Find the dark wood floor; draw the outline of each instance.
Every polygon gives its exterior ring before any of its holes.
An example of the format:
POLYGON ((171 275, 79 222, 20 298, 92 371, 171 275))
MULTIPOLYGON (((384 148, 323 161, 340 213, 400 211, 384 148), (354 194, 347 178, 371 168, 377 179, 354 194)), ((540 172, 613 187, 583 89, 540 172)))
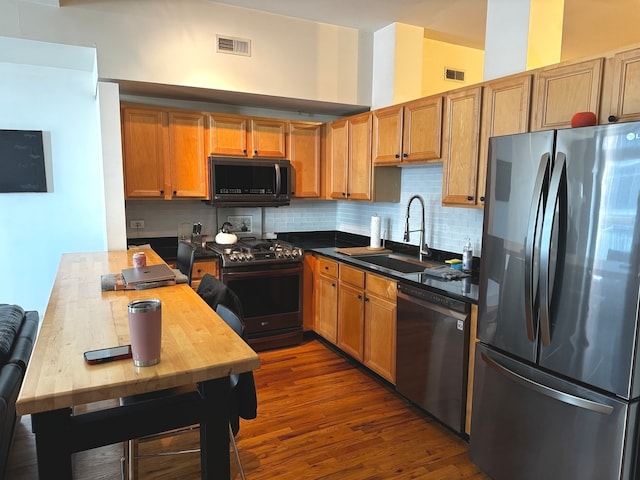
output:
MULTIPOLYGON (((243 422, 237 440, 245 473, 249 480, 271 480, 275 479, 316 480, 324 479, 357 480, 371 479, 488 480, 468 459, 468 445, 465 441, 402 399, 388 386, 317 340, 308 340, 301 346, 260 353, 262 367, 255 374, 258 396, 258 419, 243 422)), ((74 455, 74 479, 119 479, 122 445, 114 445, 74 455)), ((178 456, 144 459, 139 462, 140 479, 199 479, 199 462, 197 453, 178 456)), ((28 417, 24 417, 18 429, 7 472, 6 479, 36 479, 35 448, 28 417)), ((197 443, 197 434, 185 434, 178 439, 164 440, 161 445, 147 443, 140 447, 154 450, 197 443)), ((240 478, 233 465, 234 478, 240 478)))

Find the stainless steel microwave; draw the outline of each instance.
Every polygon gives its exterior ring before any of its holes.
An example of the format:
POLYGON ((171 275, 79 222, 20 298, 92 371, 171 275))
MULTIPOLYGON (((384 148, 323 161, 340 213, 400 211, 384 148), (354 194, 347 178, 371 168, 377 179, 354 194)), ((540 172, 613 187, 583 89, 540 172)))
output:
POLYGON ((213 206, 230 207, 281 206, 290 204, 292 172, 290 161, 285 159, 254 159, 219 157, 211 156, 208 158, 210 189, 210 199, 207 203, 213 206))

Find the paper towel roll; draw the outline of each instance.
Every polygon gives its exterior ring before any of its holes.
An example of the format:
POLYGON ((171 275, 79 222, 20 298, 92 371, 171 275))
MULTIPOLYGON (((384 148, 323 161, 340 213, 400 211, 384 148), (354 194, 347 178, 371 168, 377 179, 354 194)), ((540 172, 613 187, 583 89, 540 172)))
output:
POLYGON ((371 222, 370 231, 371 229, 370 238, 370 248, 380 248, 380 238, 381 226, 380 217, 376 216, 371 216, 371 222))

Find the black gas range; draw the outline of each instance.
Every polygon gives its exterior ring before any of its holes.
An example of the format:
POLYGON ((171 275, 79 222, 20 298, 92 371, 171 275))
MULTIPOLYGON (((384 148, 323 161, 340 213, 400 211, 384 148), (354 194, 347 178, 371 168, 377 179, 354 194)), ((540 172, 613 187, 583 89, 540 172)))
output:
POLYGON ((216 253, 220 256, 222 268, 233 268, 253 265, 253 266, 294 263, 298 263, 302 262, 303 256, 303 250, 290 243, 274 239, 241 238, 237 243, 231 245, 219 244, 212 242, 206 243, 206 248, 216 253))
POLYGON ((242 305, 248 342, 255 350, 264 350, 272 348, 299 344, 302 340, 302 305, 303 249, 281 240, 242 238, 234 245, 222 245, 214 242, 205 244, 208 250, 216 253, 220 259, 220 280, 230 288, 239 298, 242 305))

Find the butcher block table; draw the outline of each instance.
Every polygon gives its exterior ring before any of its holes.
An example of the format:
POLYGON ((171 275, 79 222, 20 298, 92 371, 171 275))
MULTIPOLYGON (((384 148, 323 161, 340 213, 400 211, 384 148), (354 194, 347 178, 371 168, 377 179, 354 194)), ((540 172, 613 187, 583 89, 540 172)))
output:
MULTIPOLYGON (((36 441, 39 478, 72 478, 71 459, 72 453, 197 423, 201 426, 201 463, 203 479, 228 479, 230 475, 228 431, 230 387, 228 375, 259 369, 259 357, 186 283, 145 290, 101 291, 101 275, 118 272, 132 266, 133 251, 63 254, 41 327, 16 405, 18 415, 31 414, 36 441), (134 299, 158 298, 162 303, 162 340, 161 361, 154 366, 135 367, 131 359, 87 366, 83 357, 84 351, 129 344, 128 303, 134 299), (167 398, 121 406, 117 400, 121 397, 196 384, 198 389, 182 395, 179 402, 167 398), (74 407, 107 400, 114 406, 98 410, 74 414, 74 407)), ((147 265, 163 263, 162 259, 152 250, 146 248, 147 265)))

